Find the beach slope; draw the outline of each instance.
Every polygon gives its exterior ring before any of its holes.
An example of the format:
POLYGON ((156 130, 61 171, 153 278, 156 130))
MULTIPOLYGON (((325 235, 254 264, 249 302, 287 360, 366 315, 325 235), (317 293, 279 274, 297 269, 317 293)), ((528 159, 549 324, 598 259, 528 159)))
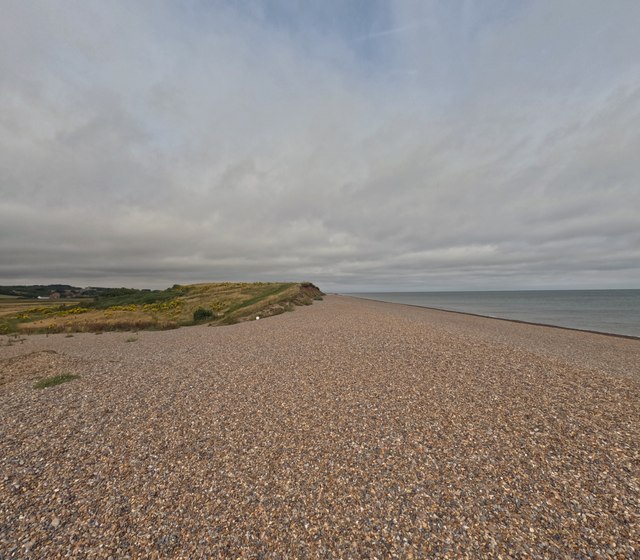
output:
POLYGON ((267 319, 218 328, 199 326, 161 332, 37 335, 0 349, 0 558, 130 558, 261 557, 550 557, 636 557, 640 552, 640 341, 507 322, 330 295, 314 305, 267 319), (62 373, 80 377, 46 389, 33 388, 38 379, 62 373))

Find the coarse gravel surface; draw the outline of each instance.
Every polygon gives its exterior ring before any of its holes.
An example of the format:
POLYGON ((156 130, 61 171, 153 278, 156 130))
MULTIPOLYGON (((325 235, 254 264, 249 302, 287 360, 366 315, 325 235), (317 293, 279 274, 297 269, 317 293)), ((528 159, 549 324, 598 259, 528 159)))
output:
POLYGON ((324 301, 276 317, 225 327, 190 327, 166 332, 37 335, 0 347, 0 558, 432 558, 640 558, 640 341, 480 318, 339 296, 327 296, 324 301), (60 373, 78 374, 81 378, 47 389, 34 389, 37 379, 60 373))

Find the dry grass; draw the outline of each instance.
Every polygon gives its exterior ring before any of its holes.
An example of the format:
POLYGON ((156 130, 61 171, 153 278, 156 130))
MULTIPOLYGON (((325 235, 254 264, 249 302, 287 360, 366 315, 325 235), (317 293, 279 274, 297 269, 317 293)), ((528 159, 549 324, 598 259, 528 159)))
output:
POLYGON ((34 318, 38 318, 48 314, 53 314, 64 305, 65 307, 72 308, 87 303, 87 300, 70 299, 66 300, 51 300, 21 299, 9 296, 3 296, 0 300, 0 334, 7 334, 20 330, 19 325, 26 322, 31 322, 34 318))
POLYGON ((256 317, 267 317, 281 313, 295 305, 311 304, 312 298, 320 296, 321 292, 313 285, 294 283, 232 283, 227 282, 180 286, 169 292, 172 298, 150 303, 132 303, 108 306, 109 299, 100 300, 100 308, 92 308, 90 302, 74 300, 51 301, 35 300, 13 300, 0 302, 0 333, 22 332, 29 333, 90 332, 140 330, 165 330, 198 322, 194 313, 199 309, 207 311, 207 322, 214 324, 230 324, 256 317))

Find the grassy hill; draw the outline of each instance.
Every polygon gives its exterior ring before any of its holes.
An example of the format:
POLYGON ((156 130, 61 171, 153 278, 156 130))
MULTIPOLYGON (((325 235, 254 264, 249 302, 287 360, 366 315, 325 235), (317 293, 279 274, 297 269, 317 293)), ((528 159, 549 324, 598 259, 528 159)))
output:
POLYGON ((113 330, 165 329, 201 323, 212 324, 230 324, 258 317, 263 318, 293 310, 296 305, 310 305, 314 299, 321 299, 323 293, 311 283, 224 283, 176 285, 166 290, 106 289, 92 300, 68 300, 63 304, 54 301, 5 299, 0 301, 0 334, 44 332, 99 332, 113 330))

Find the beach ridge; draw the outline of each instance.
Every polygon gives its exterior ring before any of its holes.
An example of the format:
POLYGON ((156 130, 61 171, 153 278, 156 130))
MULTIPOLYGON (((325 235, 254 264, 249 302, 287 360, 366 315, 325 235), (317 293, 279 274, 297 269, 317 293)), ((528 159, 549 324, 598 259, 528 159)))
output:
POLYGON ((576 557, 634 557, 640 549, 640 378, 638 371, 640 344, 632 340, 509 322, 341 296, 326 296, 324 301, 264 320, 223 327, 198 326, 160 332, 139 332, 133 342, 126 333, 29 336, 23 343, 0 347, 0 364, 12 380, 0 386, 0 550, 7 558, 83 556, 176 557, 212 556, 319 557, 576 557), (33 388, 38 378, 61 373, 80 376, 56 387, 33 388))

